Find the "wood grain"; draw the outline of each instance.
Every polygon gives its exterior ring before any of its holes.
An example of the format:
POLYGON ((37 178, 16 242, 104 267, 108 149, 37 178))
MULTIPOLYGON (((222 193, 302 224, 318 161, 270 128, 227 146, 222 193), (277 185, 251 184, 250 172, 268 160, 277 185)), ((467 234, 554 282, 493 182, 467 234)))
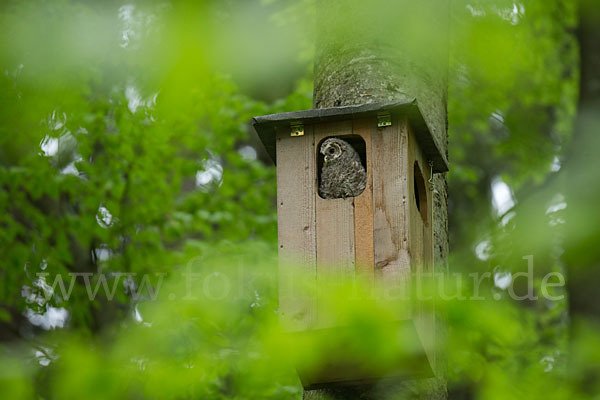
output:
MULTIPOLYGON (((318 324, 319 328, 336 326, 336 314, 327 300, 334 291, 341 286, 353 283, 355 274, 354 241, 354 210, 352 198, 342 199, 322 199, 318 194, 315 196, 317 235, 317 292, 318 324)), ((317 155, 319 143, 324 139, 330 136, 349 135, 352 131, 352 121, 342 121, 315 125, 315 159, 317 155)))
POLYGON ((305 126, 305 136, 291 137, 289 129, 280 129, 277 133, 276 145, 278 154, 277 173, 279 272, 279 300, 280 322, 284 331, 296 331, 312 328, 317 321, 316 298, 316 227, 315 198, 316 194, 315 177, 316 164, 314 154, 314 136, 312 126, 305 126))
POLYGON ((355 243, 356 277, 367 289, 372 288, 374 276, 374 247, 373 224, 373 185, 372 162, 371 139, 372 131, 376 130, 376 123, 373 117, 368 119, 353 120, 353 134, 362 137, 365 142, 366 152, 366 161, 367 183, 364 191, 358 196, 354 198, 354 239, 355 243))
MULTIPOLYGON (((407 229, 408 215, 407 201, 408 191, 407 176, 408 172, 407 155, 408 132, 406 119, 393 119, 392 126, 378 129, 372 134, 371 152, 373 176, 373 206, 375 278, 380 296, 385 300, 393 300, 408 299, 410 294, 410 254, 408 246, 408 233, 407 229)), ((410 318, 411 312, 410 307, 400 307, 398 311, 397 318, 401 319, 410 318)))

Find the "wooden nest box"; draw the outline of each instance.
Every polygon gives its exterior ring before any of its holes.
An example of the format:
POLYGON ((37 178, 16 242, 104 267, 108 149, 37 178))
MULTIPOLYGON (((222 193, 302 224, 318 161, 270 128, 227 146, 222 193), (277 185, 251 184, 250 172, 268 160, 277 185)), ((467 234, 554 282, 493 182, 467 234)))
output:
MULTIPOLYGON (((448 162, 431 134, 415 100, 309 110, 254 117, 253 125, 277 169, 278 246, 279 250, 279 303, 281 324, 286 331, 301 335, 306 334, 334 338, 343 330, 327 313, 321 311, 319 296, 325 289, 320 286, 326 279, 352 282, 358 279, 373 285, 373 290, 394 289, 398 292, 410 291, 426 272, 433 275, 433 195, 430 181, 432 174, 448 171, 448 162), (322 142, 332 136, 348 142, 359 155, 366 174, 366 185, 362 192, 354 197, 326 199, 319 195, 320 174, 323 166, 323 155, 319 150, 322 142), (301 289, 296 272, 309 277, 301 289)), ((304 387, 312 388, 335 384, 365 382, 393 375, 414 376, 432 374, 435 362, 435 318, 431 312, 422 312, 418 303, 399 313, 395 328, 412 334, 421 348, 421 364, 413 360, 377 370, 361 368, 343 356, 343 348, 331 357, 321 369, 304 370, 302 366, 297 368, 304 387)), ((403 346, 401 342, 389 346, 403 346)))

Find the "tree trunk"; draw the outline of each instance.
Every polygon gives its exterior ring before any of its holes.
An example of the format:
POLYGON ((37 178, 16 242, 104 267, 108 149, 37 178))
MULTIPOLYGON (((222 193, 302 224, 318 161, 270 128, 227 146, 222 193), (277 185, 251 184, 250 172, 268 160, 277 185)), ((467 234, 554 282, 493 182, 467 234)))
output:
MULTIPOLYGON (((448 57, 446 40, 449 20, 449 9, 447 0, 411 2, 406 1, 388 2, 382 0, 337 2, 325 0, 317 0, 317 48, 315 62, 314 108, 321 108, 379 102, 411 98, 416 98, 431 131, 442 150, 447 153, 447 114, 446 110, 448 57)), ((447 397, 444 354, 436 354, 436 365, 435 378, 416 380, 405 380, 392 383, 356 386, 331 389, 305 391, 304 399, 369 399, 396 398, 443 399, 447 397)), ((447 187, 445 175, 439 174, 434 177, 435 200, 434 209, 434 251, 436 271, 447 271, 448 240, 447 211, 447 187)), ((443 321, 438 320, 436 324, 437 337, 443 336, 445 328, 443 321)))
POLYGON ((600 285, 600 249, 597 244, 600 239, 600 215, 597 210, 600 193, 600 163, 598 159, 598 149, 600 145, 600 66, 600 9, 596 0, 581 0, 579 11, 579 27, 577 32, 580 54, 580 76, 578 108, 572 145, 567 158, 566 168, 569 176, 567 189, 569 214, 568 224, 569 232, 567 246, 568 250, 565 257, 569 268, 569 277, 568 281, 570 314, 573 320, 593 320, 600 324, 600 301, 598 301, 598 289, 600 285))
POLYGON ((573 387, 577 387, 579 396, 591 398, 598 394, 598 383, 600 379, 600 363, 595 359, 589 357, 589 340, 584 340, 591 334, 597 337, 600 326, 600 302, 597 295, 600 285, 600 214, 598 210, 598 199, 600 199, 600 162, 597 151, 600 147, 600 68, 600 9, 597 0, 579 0, 579 27, 577 31, 580 56, 580 77, 578 106, 573 139, 565 164, 567 179, 566 191, 567 207, 567 227, 565 261, 568 268, 567 282, 569 298, 570 328, 570 368, 573 387))

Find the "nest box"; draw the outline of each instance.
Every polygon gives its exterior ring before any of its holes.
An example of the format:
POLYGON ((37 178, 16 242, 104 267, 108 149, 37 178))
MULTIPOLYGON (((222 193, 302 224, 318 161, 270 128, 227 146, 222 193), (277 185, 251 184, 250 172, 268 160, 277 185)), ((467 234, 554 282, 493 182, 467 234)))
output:
MULTIPOLYGON (((430 180, 433 173, 448 171, 448 162, 431 134, 414 98, 413 100, 291 112, 253 118, 253 125, 277 169, 277 194, 279 265, 279 299, 281 324, 286 331, 334 337, 342 328, 320 311, 319 294, 320 282, 333 277, 342 281, 351 281, 360 278, 365 282, 372 282, 375 288, 388 288, 399 292, 411 290, 411 281, 418 280, 427 272, 433 274, 433 198, 430 180), (367 180, 365 189, 357 197, 329 199, 320 198, 318 190, 323 159, 319 151, 320 144, 329 137, 342 138, 356 150, 366 171, 367 180), (296 271, 309 276, 308 291, 293 277, 296 271)), ((399 374, 408 375, 430 374, 434 370, 435 356, 434 347, 435 319, 431 313, 420 313, 418 305, 403 311, 398 317, 397 329, 412 333, 422 350, 422 365, 416 369, 414 361, 399 374)), ((379 378, 390 371, 368 371, 352 366, 352 360, 343 360, 339 355, 320 370, 305 371, 297 368, 304 387, 316 387, 336 383, 363 382, 379 378)))

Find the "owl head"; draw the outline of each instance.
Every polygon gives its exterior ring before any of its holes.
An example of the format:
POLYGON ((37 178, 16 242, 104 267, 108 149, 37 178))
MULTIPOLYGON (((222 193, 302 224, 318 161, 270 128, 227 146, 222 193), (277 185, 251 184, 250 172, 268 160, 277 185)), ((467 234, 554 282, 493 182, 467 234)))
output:
POLYGON ((347 151, 349 144, 343 140, 336 138, 328 138, 321 144, 320 151, 324 156, 324 160, 325 164, 331 163, 333 161, 339 158, 347 151))

